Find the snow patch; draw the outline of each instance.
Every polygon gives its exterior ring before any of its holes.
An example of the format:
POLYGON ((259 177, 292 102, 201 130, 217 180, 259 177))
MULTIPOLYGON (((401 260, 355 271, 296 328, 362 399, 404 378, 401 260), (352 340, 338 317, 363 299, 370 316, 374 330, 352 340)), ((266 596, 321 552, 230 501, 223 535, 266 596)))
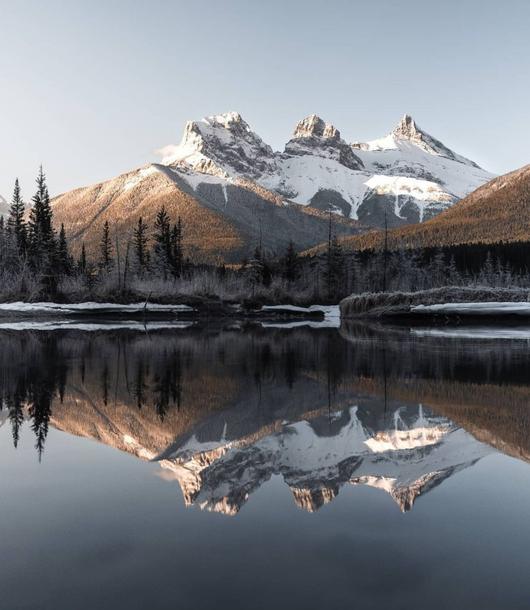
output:
POLYGON ((410 310, 413 312, 422 314, 426 313, 456 315, 500 315, 513 315, 530 316, 530 302, 466 302, 462 303, 450 303, 412 306, 410 310))

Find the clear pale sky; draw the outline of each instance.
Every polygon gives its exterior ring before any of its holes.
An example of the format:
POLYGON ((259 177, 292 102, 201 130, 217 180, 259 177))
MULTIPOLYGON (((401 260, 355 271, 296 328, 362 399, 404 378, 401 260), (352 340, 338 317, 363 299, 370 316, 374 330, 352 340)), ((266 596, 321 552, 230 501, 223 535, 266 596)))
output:
POLYGON ((154 150, 179 140, 186 120, 237 109, 256 131, 277 150, 283 147, 298 120, 313 112, 334 123, 347 141, 372 139, 387 134, 405 111, 413 115, 419 125, 450 147, 499 174, 530 162, 530 4, 529 0, 329 0, 194 0, 184 1, 152 0, 0 0, 0 193, 10 199, 14 178, 19 176, 26 199, 31 196, 37 167, 43 162, 52 194, 99 181, 158 159, 154 150))

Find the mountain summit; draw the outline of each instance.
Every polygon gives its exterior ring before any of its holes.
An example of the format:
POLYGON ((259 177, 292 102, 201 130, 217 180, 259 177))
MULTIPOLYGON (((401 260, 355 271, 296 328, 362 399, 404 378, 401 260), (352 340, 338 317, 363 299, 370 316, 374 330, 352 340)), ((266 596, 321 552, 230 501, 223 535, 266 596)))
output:
POLYGON ((163 162, 179 171, 212 174, 226 178, 250 180, 288 200, 325 211, 329 210, 371 226, 381 226, 385 211, 390 224, 395 226, 423 221, 436 215, 490 179, 491 175, 473 162, 454 152, 418 126, 410 115, 404 115, 394 130, 385 137, 364 143, 349 144, 342 139, 339 129, 316 114, 312 114, 298 122, 283 152, 274 152, 235 111, 187 124, 181 145, 165 147, 163 162))
POLYGON ((340 133, 332 124, 324 122, 319 116, 313 114, 298 122, 293 133, 293 138, 322 137, 332 139, 340 139, 340 133))
POLYGON ((405 114, 392 133, 395 138, 408 140, 427 152, 431 154, 443 156, 456 161, 476 168, 481 169, 477 164, 455 153, 430 135, 417 126, 413 118, 409 115, 405 114))
POLYGON ((283 151, 274 151, 250 126, 238 112, 226 112, 186 123, 180 143, 161 148, 162 162, 145 166, 101 184, 76 190, 57 197, 53 203, 56 222, 62 222, 77 244, 85 241, 89 252, 97 248, 103 224, 107 219, 126 238, 140 215, 152 225, 157 209, 163 204, 172 216, 180 215, 185 223, 190 257, 198 261, 235 262, 251 255, 260 239, 266 252, 278 254, 292 241, 297 249, 309 248, 327 239, 329 211, 336 213, 335 232, 339 235, 350 235, 383 225, 386 218, 390 227, 422 222, 445 210, 492 177, 489 173, 453 151, 418 127, 410 116, 405 115, 396 128, 384 138, 363 143, 347 143, 336 126, 313 114, 298 122, 283 151))

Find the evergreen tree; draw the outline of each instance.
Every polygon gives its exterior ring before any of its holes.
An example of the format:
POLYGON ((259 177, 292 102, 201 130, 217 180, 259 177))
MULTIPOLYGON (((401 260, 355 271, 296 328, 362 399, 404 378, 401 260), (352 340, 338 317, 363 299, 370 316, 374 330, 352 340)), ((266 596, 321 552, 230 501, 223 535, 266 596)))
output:
POLYGON ((267 287, 271 284, 272 278, 272 272, 268 262, 263 255, 261 247, 257 246, 254 252, 254 256, 250 262, 250 274, 253 284, 261 284, 267 287))
POLYGON ((454 255, 451 255, 447 269, 447 281, 448 285, 452 286, 461 285, 461 277, 457 267, 454 255))
POLYGON ((29 236, 29 241, 28 246, 32 264, 37 269, 42 271, 47 274, 52 274, 54 270, 55 256, 55 244, 54 233, 52 225, 52 213, 47 185, 45 175, 41 165, 37 179, 37 190, 32 200, 33 205, 30 213, 28 229, 29 236))
POLYGON ((492 258, 491 251, 488 250, 486 257, 485 262, 481 271, 480 278, 483 282, 490 286, 494 286, 496 282, 496 277, 495 269, 492 258))
POLYGON ((21 398, 16 391, 12 399, 9 403, 9 419, 11 423, 12 431, 13 444, 16 449, 20 438, 20 430, 24 421, 24 413, 21 398))
POLYGON ((343 249, 335 235, 331 240, 328 249, 327 263, 325 271, 325 276, 327 285, 328 299, 334 300, 342 295, 345 276, 345 262, 343 249))
POLYGON ((292 282, 296 280, 299 274, 299 262, 297 254, 292 241, 290 241, 285 255, 282 262, 282 268, 283 276, 288 282, 292 282))
POLYGON ((446 282, 446 278, 447 274, 444 254, 441 249, 437 248, 431 261, 427 269, 429 284, 432 287, 438 287, 443 286, 446 282))
POLYGON ((80 256, 77 263, 77 269, 79 274, 86 274, 87 270, 87 262, 86 251, 84 242, 83 242, 81 250, 80 256))
POLYGON ((148 242, 147 230, 147 226, 143 221, 142 217, 140 217, 137 226, 134 231, 133 238, 133 246, 136 259, 137 268, 140 273, 146 269, 148 265, 148 250, 147 246, 148 242))
POLYGON ((171 270, 172 266, 172 240, 170 220, 169 216, 164 206, 162 206, 156 215, 154 239, 155 243, 154 248, 154 256, 156 268, 160 272, 166 277, 167 272, 171 270))
POLYGON ((25 205, 22 199, 18 178, 16 178, 12 201, 9 214, 8 223, 10 230, 15 236, 16 241, 19 252, 21 255, 25 255, 27 247, 27 235, 26 226, 24 218, 25 205))
POLYGON ((65 274, 69 274, 71 271, 72 263, 71 258, 69 254, 64 224, 61 224, 61 227, 58 240, 57 247, 57 259, 58 269, 61 273, 65 274))
POLYGON ((18 249, 15 235, 9 226, 5 222, 2 215, 0 218, 0 271, 9 274, 16 274, 22 269, 23 260, 18 249))
POLYGON ((109 221, 105 221, 103 228, 102 236, 100 244, 100 255, 99 268, 107 272, 111 270, 113 265, 112 254, 112 245, 110 235, 109 221))
POLYGON ((181 276, 183 269, 183 224, 179 215, 177 222, 174 226, 171 232, 170 244, 171 258, 171 263, 173 274, 177 277, 181 276))

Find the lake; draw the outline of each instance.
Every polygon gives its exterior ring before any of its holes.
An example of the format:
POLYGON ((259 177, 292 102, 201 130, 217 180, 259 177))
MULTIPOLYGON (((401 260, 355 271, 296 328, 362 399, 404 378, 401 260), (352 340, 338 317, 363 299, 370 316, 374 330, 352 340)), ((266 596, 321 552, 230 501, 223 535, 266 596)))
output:
POLYGON ((0 377, 2 400, 0 415, 0 589, 5 610, 215 608, 248 609, 448 609, 527 609, 530 603, 530 334, 523 329, 427 329, 348 325, 338 328, 211 325, 172 329, 52 330, 1 330, 0 377))

